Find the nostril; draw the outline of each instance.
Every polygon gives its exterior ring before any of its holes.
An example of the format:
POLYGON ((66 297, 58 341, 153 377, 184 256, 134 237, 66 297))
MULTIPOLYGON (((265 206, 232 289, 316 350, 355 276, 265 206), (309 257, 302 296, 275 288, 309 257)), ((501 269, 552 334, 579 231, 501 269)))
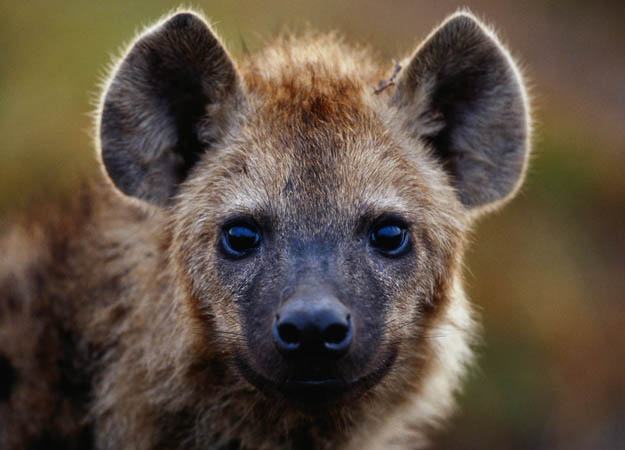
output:
POLYGON ((276 320, 273 327, 273 333, 274 343, 277 349, 286 356, 292 356, 299 352, 302 342, 303 337, 300 330, 294 322, 281 320, 280 316, 276 316, 276 320))
POLYGON ((341 324, 332 324, 325 329, 324 334, 324 339, 326 343, 335 344, 339 344, 343 342, 346 338, 349 331, 347 325, 341 324))
POLYGON ((350 346, 352 341, 352 329, 349 314, 345 323, 336 322, 329 325, 323 330, 323 337, 325 349, 335 356, 341 356, 346 353, 350 346))
POLYGON ((278 336, 283 342, 292 346, 299 344, 301 339, 300 332, 296 326, 290 323, 285 323, 278 325, 278 336))

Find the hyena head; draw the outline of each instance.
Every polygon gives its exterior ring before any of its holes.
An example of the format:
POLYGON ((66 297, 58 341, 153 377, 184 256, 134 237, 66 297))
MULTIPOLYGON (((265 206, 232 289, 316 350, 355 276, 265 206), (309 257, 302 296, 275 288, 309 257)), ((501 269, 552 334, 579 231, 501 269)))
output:
POLYGON ((522 179, 526 164, 529 127, 524 89, 514 63, 492 33, 467 12, 451 16, 390 73, 375 66, 362 50, 349 48, 333 35, 286 38, 236 65, 205 21, 194 13, 179 13, 148 30, 134 43, 118 65, 103 97, 99 132, 102 163, 119 191, 160 208, 173 222, 172 258, 192 326, 213 354, 223 355, 234 371, 270 398, 285 399, 297 405, 346 403, 387 386, 400 390, 420 380, 429 361, 439 358, 432 346, 432 326, 449 312, 459 289, 459 268, 465 234, 474 217, 511 197, 522 179))

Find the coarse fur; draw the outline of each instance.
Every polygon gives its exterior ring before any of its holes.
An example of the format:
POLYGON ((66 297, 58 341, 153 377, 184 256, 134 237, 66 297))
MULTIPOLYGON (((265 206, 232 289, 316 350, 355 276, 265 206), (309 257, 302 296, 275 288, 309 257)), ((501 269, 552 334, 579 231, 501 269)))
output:
POLYGON ((334 35, 285 36, 236 64, 199 13, 180 12, 147 30, 129 47, 107 81, 98 114, 97 145, 105 172, 70 203, 13 225, 0 242, 0 448, 197 449, 419 449, 453 411, 455 394, 471 359, 476 325, 462 286, 462 256, 475 217, 508 201, 519 188, 526 169, 530 136, 529 109, 521 75, 493 33, 468 12, 454 13, 419 46, 383 90, 374 88, 390 74, 363 49, 351 47, 334 35), (320 408, 304 408, 279 390, 283 364, 263 326, 298 283, 322 283, 331 283, 353 313, 358 339, 338 369, 345 379, 368 380, 360 390, 320 408), (389 214, 400 217, 410 231, 412 247, 406 257, 386 259, 367 249, 360 229, 389 214), (231 218, 252 217, 266 233, 264 247, 248 259, 233 261, 219 253, 220 231, 231 218))

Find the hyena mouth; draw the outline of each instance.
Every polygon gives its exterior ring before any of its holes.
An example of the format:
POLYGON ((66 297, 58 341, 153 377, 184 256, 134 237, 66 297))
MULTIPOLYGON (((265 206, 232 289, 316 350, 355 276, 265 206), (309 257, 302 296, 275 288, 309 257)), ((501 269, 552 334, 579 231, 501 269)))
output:
POLYGON ((391 369, 397 358, 397 349, 394 345, 381 355, 380 361, 375 368, 364 375, 350 379, 344 379, 338 375, 306 377, 301 375, 296 377, 286 377, 280 380, 272 380, 256 371, 248 364, 243 356, 238 352, 235 358, 236 364, 242 376, 251 384, 266 395, 272 397, 278 396, 295 405, 304 409, 330 405, 356 399, 360 397, 380 382, 391 369))

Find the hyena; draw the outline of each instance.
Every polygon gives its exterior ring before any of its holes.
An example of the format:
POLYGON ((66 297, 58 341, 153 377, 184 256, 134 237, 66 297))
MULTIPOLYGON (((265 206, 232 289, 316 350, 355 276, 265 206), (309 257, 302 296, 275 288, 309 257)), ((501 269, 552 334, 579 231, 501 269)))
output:
POLYGON ((466 11, 450 16, 395 68, 376 63, 367 50, 349 45, 336 36, 309 32, 300 37, 282 36, 264 49, 235 63, 207 22, 196 12, 177 12, 141 34, 120 59, 104 89, 97 121, 97 147, 103 173, 69 202, 14 224, 2 238, 0 274, 0 443, 2 450, 54 448, 79 449, 418 449, 453 409, 454 397, 470 359, 475 323, 462 286, 462 255, 475 218, 502 205, 517 192, 527 165, 530 127, 525 87, 516 64, 491 30, 466 11))

